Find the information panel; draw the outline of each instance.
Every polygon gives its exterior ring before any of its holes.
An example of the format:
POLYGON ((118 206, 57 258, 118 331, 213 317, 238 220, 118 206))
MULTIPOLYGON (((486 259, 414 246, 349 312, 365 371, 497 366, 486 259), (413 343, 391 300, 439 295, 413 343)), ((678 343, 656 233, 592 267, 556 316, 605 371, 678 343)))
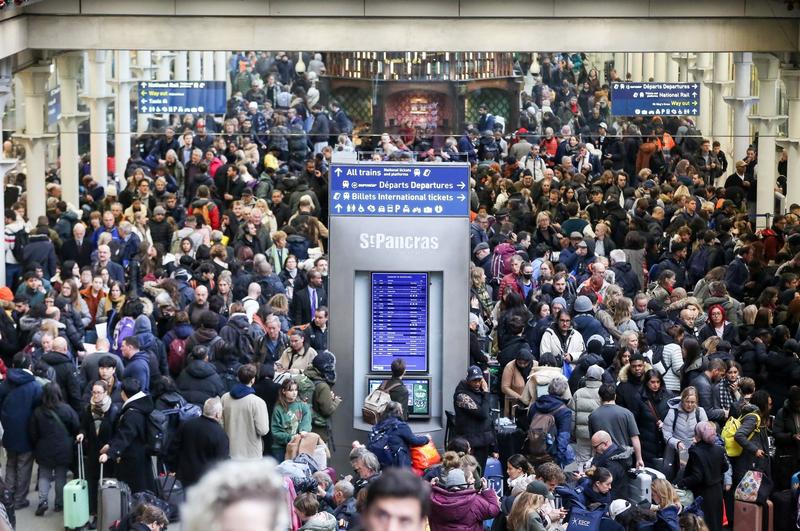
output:
POLYGON ((698 115, 700 111, 700 105, 699 84, 695 83, 628 82, 612 82, 611 87, 612 113, 617 116, 654 115, 669 115, 673 116, 682 115, 698 115))
POLYGON ((222 114, 226 113, 226 87, 224 81, 145 81, 139 82, 138 91, 138 113, 189 113, 222 114))
POLYGON ((391 364, 394 358, 404 358, 408 373, 428 372, 428 273, 371 273, 371 372, 387 372, 391 370, 391 364))
POLYGON ((469 213, 469 187, 470 169, 468 164, 384 164, 334 163, 330 172, 330 212, 332 216, 393 217, 467 217, 469 213))
MULTIPOLYGON (((403 378, 402 382, 408 391, 408 399, 407 410, 410 418, 425 418, 430 417, 430 379, 426 378, 403 378)), ((375 378, 368 378, 368 393, 372 392, 380 386, 387 379, 375 378)))

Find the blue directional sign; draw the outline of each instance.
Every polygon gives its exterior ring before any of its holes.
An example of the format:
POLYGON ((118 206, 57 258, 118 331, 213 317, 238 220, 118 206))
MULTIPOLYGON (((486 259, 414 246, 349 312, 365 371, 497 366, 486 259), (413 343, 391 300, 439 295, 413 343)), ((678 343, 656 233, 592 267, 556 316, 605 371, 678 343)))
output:
POLYGON ((226 110, 226 87, 224 81, 143 81, 138 83, 138 113, 187 113, 224 114, 226 110))
POLYGON ((611 91, 612 113, 617 116, 653 115, 674 116, 685 115, 694 116, 700 114, 700 87, 698 83, 627 82, 612 82, 611 91))
POLYGON ((47 96, 47 125, 56 125, 61 116, 61 100, 60 87, 56 87, 48 91, 47 96))
POLYGON ((465 217, 469 215, 469 184, 470 170, 467 164, 377 164, 342 163, 332 165, 330 172, 330 216, 423 217, 465 217))

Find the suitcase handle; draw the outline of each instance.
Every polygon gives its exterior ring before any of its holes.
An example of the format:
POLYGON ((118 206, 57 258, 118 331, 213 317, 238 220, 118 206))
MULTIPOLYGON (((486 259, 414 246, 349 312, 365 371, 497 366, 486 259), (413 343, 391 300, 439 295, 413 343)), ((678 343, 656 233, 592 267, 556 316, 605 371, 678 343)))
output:
POLYGON ((82 444, 78 442, 78 469, 79 479, 83 481, 86 479, 85 471, 84 466, 84 454, 82 444))

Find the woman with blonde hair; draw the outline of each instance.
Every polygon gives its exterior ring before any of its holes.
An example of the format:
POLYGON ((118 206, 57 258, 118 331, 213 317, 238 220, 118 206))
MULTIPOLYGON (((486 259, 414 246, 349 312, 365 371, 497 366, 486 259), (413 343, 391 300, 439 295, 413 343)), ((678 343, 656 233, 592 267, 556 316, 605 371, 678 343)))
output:
POLYGON ((653 481, 651 489, 653 504, 657 506, 656 515, 656 528, 666 531, 680 531, 679 520, 679 514, 682 508, 677 492, 671 483, 664 479, 658 478, 653 481))
POLYGON ((633 308, 633 304, 632 300, 626 297, 612 299, 612 304, 607 304, 607 308, 609 309, 616 328, 620 333, 629 332, 633 332, 638 333, 638 327, 632 319, 633 308))
POLYGON ((278 230, 278 225, 277 220, 274 214, 271 210, 267 201, 263 198, 259 198, 256 202, 256 206, 260 208, 263 214, 262 220, 262 224, 267 227, 270 235, 271 235, 278 230))
POLYGON ((549 524, 549 520, 543 510, 547 496, 549 495, 546 484, 538 480, 534 480, 527 485, 526 490, 515 498, 510 512, 507 518, 507 528, 511 531, 545 531, 549 524))
POLYGON ((285 333, 290 329, 290 323, 288 315, 289 311, 289 302, 286 295, 279 293, 274 295, 269 299, 268 304, 272 309, 274 315, 281 321, 281 331, 285 333))

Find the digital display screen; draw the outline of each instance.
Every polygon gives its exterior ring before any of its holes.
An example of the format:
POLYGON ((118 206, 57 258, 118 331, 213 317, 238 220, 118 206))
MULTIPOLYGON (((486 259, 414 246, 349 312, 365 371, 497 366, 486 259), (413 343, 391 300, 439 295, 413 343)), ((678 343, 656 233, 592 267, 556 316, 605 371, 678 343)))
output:
POLYGON ((428 273, 371 273, 371 372, 390 372, 392 361, 396 358, 403 358, 406 363, 406 370, 410 373, 428 372, 428 273))
MULTIPOLYGON (((410 418, 426 418, 430 416, 430 380, 426 378, 422 379, 404 379, 402 381, 408 391, 408 405, 407 403, 408 413, 410 418)), ((368 394, 372 392, 380 386, 387 379, 368 378, 368 394)))

